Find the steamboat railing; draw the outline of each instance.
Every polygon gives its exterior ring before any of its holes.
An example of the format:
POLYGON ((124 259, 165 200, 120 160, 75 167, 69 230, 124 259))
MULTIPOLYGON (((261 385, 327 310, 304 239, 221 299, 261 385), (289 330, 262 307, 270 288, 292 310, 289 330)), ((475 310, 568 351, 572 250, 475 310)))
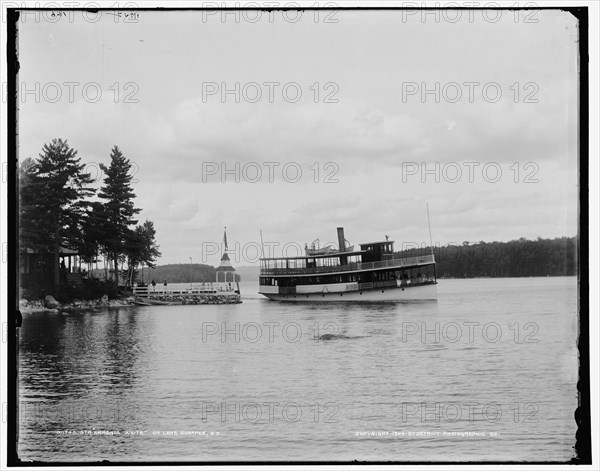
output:
POLYGON ((354 263, 350 263, 345 265, 323 266, 318 267, 286 268, 262 268, 260 273, 262 276, 275 275, 294 275, 313 274, 332 273, 354 271, 366 271, 375 269, 390 268, 397 268, 410 267, 430 264, 435 263, 434 255, 425 255, 425 256, 397 258, 374 262, 354 263))

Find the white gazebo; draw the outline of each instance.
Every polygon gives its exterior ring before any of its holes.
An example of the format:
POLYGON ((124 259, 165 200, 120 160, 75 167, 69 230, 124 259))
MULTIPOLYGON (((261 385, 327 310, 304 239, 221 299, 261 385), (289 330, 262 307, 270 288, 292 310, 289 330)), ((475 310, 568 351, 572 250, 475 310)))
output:
POLYGON ((220 261, 220 265, 216 269, 216 283, 233 283, 236 281, 235 270, 232 265, 228 255, 228 248, 226 230, 225 226, 224 232, 224 236, 223 240, 224 244, 224 251, 220 261))
POLYGON ((232 265, 227 253, 225 252, 222 257, 220 263, 219 267, 216 268, 216 282, 219 283, 235 282, 235 270, 232 265))

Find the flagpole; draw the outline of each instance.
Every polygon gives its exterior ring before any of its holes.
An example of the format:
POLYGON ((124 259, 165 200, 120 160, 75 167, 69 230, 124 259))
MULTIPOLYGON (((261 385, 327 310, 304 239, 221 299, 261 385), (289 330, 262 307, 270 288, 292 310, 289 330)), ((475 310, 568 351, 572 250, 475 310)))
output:
POLYGON ((431 230, 430 220, 428 203, 426 203, 427 212, 428 224, 430 240, 431 254, 434 255, 432 239, 431 230))
POLYGON ((262 229, 260 230, 261 244, 261 250, 262 258, 264 258, 264 244, 263 240, 262 229))

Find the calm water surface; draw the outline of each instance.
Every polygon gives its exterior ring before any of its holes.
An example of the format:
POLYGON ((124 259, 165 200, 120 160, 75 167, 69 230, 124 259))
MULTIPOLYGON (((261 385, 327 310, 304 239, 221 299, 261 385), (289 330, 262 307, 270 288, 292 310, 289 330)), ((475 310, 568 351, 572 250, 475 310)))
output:
POLYGON ((20 423, 19 458, 26 460, 65 461, 97 461, 344 460, 569 460, 573 455, 576 427, 573 416, 577 403, 577 279, 555 278, 439 280, 439 302, 404 304, 281 304, 261 299, 254 284, 242 284, 243 305, 160 306, 115 308, 77 312, 25 314, 20 335, 20 423), (318 340, 322 334, 340 334, 340 339, 318 340))

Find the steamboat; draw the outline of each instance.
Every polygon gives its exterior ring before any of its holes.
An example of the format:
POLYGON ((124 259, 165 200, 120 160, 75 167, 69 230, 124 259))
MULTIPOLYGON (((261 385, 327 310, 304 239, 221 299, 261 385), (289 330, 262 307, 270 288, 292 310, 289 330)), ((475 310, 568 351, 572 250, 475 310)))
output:
POLYGON ((287 302, 318 301, 391 301, 431 301, 437 299, 437 286, 434 253, 416 257, 399 257, 394 254, 394 241, 388 240, 359 244, 360 250, 347 245, 343 230, 340 226, 337 230, 338 240, 338 248, 331 247, 317 248, 305 246, 305 256, 260 259, 260 270, 259 293, 272 300, 287 302))

